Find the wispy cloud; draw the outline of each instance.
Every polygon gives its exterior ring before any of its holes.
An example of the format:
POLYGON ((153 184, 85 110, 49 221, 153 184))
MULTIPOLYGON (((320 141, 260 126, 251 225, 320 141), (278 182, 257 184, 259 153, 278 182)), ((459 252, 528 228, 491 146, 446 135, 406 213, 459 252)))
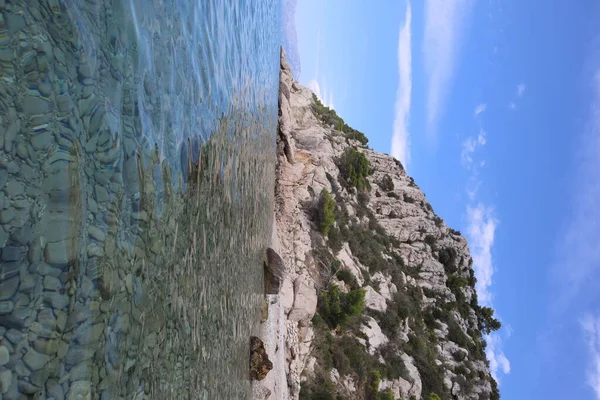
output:
POLYGON ((526 85, 523 83, 521 83, 517 85, 517 90, 516 88, 517 95, 518 97, 522 97, 524 94, 526 90, 526 85))
POLYGON ((491 305, 492 297, 490 290, 494 269, 491 251, 494 244, 495 232, 499 222, 496 218, 492 208, 479 203, 475 206, 467 206, 467 218, 468 224, 467 229, 475 273, 477 280, 476 288, 480 302, 486 305, 491 305))
POLYGON ((508 106, 510 108, 508 109, 515 110, 516 108, 516 103, 512 102, 510 102, 508 106))
MULTIPOLYGON (((486 133, 482 130, 477 137, 470 137, 465 140, 462 145, 461 162, 464 167, 470 168, 473 162, 473 158, 472 157, 475 151, 486 144, 486 133)), ((481 162, 484 163, 484 161, 481 162)))
POLYGON ((499 371, 505 374, 509 374, 511 369, 510 363, 508 359, 505 355, 502 349, 502 340, 499 334, 495 333, 486 336, 485 339, 487 344, 486 351, 486 355, 490 363, 490 371, 494 379, 498 380, 498 373, 499 371))
POLYGON ((410 162, 410 144, 408 128, 409 124, 409 117, 411 101, 412 80, 411 67, 411 7, 410 2, 407 5, 405 21, 399 32, 398 51, 398 59, 399 81, 396 97, 395 110, 395 115, 391 148, 392 155, 399 160, 407 167, 410 162))
POLYGON ((327 90, 327 88, 321 89, 321 85, 316 78, 307 83, 307 87, 313 91, 313 92, 325 106, 333 109, 335 108, 334 101, 333 93, 327 90))
POLYGON ((477 116, 485 111, 487 107, 485 103, 480 103, 482 104, 477 105, 474 111, 474 115, 477 116))
POLYGON ((563 312, 567 309, 576 297, 587 296, 595 296, 595 300, 600 299, 593 284, 600 280, 600 224, 600 207, 600 156, 600 89, 600 67, 594 77, 593 86, 594 96, 586 129, 578 139, 577 149, 575 155, 576 164, 572 176, 576 177, 568 191, 571 195, 571 212, 567 215, 569 219, 563 236, 560 240, 558 248, 561 249, 553 270, 555 282, 561 289, 561 294, 558 298, 558 303, 555 308, 558 313, 563 312))
POLYGON ((460 42, 462 38, 464 29, 467 24, 473 3, 473 0, 426 0, 425 7, 425 27, 423 47, 425 62, 425 69, 427 76, 427 130, 429 134, 435 134, 436 122, 444 106, 445 100, 454 72, 457 55, 460 49, 460 42))
MULTIPOLYGON (((493 280, 494 268, 492 254, 495 238, 495 233, 499 223, 493 208, 477 201, 477 193, 482 183, 478 178, 479 168, 484 168, 485 160, 480 161, 477 165, 473 163, 473 154, 487 143, 486 133, 482 130, 476 137, 471 137, 464 141, 461 159, 463 166, 471 172, 467 185, 466 192, 471 204, 467 206, 466 216, 467 222, 467 234, 469 241, 471 255, 473 259, 473 266, 477 280, 476 289, 480 303, 487 306, 492 307, 492 300, 491 288, 493 280)), ((494 379, 499 380, 499 373, 510 374, 510 362, 503 352, 501 336, 497 333, 493 333, 485 337, 487 343, 486 355, 490 363, 490 370, 494 379)), ((511 329, 507 334, 508 338, 512 333, 511 329)))
POLYGON ((316 55, 315 70, 314 77, 307 85, 325 106, 334 109, 335 107, 334 103, 334 99, 332 91, 328 90, 326 82, 326 78, 320 75, 321 42, 321 31, 320 26, 317 31, 316 55))
POLYGON ((580 322, 582 330, 583 330, 584 338, 588 348, 590 363, 587 373, 587 383, 592 388, 595 393, 596 399, 600 400, 600 316, 595 317, 589 314, 587 314, 580 322))

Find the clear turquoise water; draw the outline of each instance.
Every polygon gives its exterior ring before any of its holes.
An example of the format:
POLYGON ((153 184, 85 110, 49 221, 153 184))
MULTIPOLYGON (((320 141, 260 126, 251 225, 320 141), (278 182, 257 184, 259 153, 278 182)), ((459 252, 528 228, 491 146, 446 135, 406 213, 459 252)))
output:
POLYGON ((280 0, 216 1, 52 0, 0 1, 0 391, 3 399, 249 399, 248 339, 258 328, 263 252, 270 235, 274 174, 280 32, 280 0))

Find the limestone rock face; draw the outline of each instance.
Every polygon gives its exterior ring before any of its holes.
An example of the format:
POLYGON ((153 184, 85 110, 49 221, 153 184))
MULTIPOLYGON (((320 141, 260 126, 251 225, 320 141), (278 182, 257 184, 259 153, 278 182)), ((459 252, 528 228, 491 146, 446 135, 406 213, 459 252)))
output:
MULTIPOLYGON (((267 276, 268 319, 261 326, 261 336, 275 369, 255 389, 254 399, 263 399, 267 389, 272 399, 298 400, 302 385, 322 370, 322 360, 317 353, 315 342, 321 333, 313 328, 312 320, 317 310, 319 291, 335 283, 343 293, 358 287, 365 290, 365 309, 359 324, 343 333, 332 331, 333 338, 340 335, 353 336, 369 355, 382 363, 393 355, 399 378, 381 380, 380 390, 390 389, 395 398, 421 398, 431 391, 431 371, 435 370, 440 397, 464 400, 495 399, 491 376, 485 358, 471 334, 478 331, 477 316, 472 306, 475 296, 472 263, 466 239, 445 224, 435 213, 423 193, 398 160, 388 155, 372 151, 321 120, 317 115, 313 92, 295 82, 282 50, 281 62, 275 193, 275 211, 271 253, 267 252, 267 276), (324 188, 333 194, 339 211, 355 225, 377 230, 388 239, 375 255, 384 265, 370 266, 371 254, 361 254, 363 244, 352 243, 348 232, 334 252, 332 240, 320 234, 315 212, 319 195, 324 188), (368 189, 360 193, 345 186, 338 160, 350 148, 362 153, 369 162, 368 189), (411 355, 417 349, 426 349, 431 370, 423 371, 423 354, 411 355), (327 264, 318 253, 324 248, 328 249, 337 262, 327 264), (337 271, 346 271, 344 283, 335 275, 337 271), (422 332, 424 323, 430 331, 422 332), (418 317, 422 325, 414 325, 418 317)), ((337 393, 349 399, 362 398, 364 384, 351 375, 341 375, 336 368, 330 368, 325 375, 333 384, 337 393)), ((341 228, 342 221, 336 221, 334 229, 341 228)))

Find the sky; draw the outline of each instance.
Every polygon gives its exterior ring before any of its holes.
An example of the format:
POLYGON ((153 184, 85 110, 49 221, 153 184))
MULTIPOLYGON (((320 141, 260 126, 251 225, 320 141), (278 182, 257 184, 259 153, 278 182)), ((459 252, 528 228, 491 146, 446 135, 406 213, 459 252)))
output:
POLYGON ((300 83, 308 86, 354 128, 368 135, 370 147, 401 159, 440 217, 468 238, 476 272, 479 301, 494 308, 504 327, 488 338, 488 359, 500 385, 501 399, 600 399, 600 22, 600 1, 596 0, 461 0, 377 1, 368 6, 361 0, 300 0, 295 17, 301 66, 300 83))

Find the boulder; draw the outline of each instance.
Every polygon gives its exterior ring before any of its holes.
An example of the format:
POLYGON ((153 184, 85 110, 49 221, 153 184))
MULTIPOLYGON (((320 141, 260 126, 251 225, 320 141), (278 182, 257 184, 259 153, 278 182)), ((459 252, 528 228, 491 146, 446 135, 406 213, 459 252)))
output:
POLYGON ((272 362, 269 359, 265 349, 264 343, 258 337, 252 336, 250 340, 250 380, 263 380, 267 375, 270 370, 272 370, 273 366, 272 362))
POLYGON ((294 304, 288 318, 292 321, 296 321, 306 323, 312 319, 316 311, 317 305, 317 292, 312 279, 305 275, 302 275, 295 280, 294 285, 294 304))
POLYGON ((280 255, 271 248, 268 248, 266 252, 266 260, 264 266, 265 292, 267 294, 275 294, 279 293, 280 286, 285 274, 285 266, 283 260, 280 255))

